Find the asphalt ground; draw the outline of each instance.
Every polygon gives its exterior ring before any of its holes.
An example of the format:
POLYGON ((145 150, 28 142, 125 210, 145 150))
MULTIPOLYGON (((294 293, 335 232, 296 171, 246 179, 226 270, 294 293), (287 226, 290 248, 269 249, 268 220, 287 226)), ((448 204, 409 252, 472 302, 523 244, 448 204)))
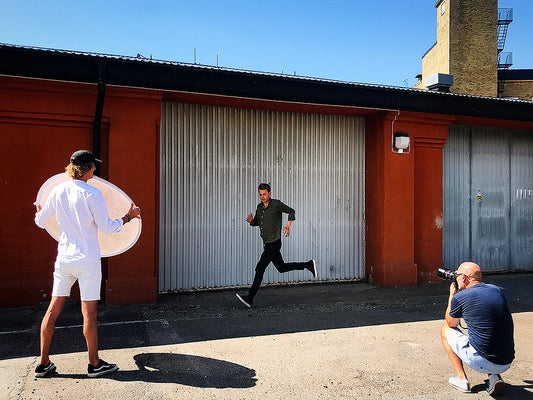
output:
MULTIPOLYGON (((99 378, 87 378, 87 357, 79 302, 70 299, 57 323, 51 349, 51 360, 57 365, 57 372, 50 377, 37 379, 33 372, 39 361, 39 326, 47 304, 0 310, 0 399, 307 399, 448 399, 491 398, 485 391, 487 376, 467 369, 473 393, 464 395, 448 385, 448 378, 455 374, 442 348, 440 333, 448 296, 448 282, 401 288, 380 288, 364 282, 272 286, 260 288, 253 309, 246 309, 235 296, 238 290, 225 290, 161 295, 157 303, 134 305, 99 305, 99 330, 100 358, 119 365, 119 371, 99 378)), ((533 399, 533 274, 487 275, 484 280, 502 287, 514 317, 516 358, 510 370, 502 375, 507 384, 501 399, 533 399)))

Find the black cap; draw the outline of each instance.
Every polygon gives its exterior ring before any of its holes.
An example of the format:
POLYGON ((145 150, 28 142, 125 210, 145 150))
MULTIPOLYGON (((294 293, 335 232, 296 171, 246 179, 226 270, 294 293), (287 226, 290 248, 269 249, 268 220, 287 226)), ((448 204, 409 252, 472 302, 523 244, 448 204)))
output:
POLYGON ((101 163, 102 161, 98 159, 95 158, 95 157, 90 151, 86 150, 78 150, 71 155, 70 159, 70 163, 71 163, 78 166, 87 163, 91 162, 94 163, 96 162, 101 163))

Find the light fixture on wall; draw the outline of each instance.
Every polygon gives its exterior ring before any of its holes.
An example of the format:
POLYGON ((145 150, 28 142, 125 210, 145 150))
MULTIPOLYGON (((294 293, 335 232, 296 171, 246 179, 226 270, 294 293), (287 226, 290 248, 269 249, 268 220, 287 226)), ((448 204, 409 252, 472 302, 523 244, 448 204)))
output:
POLYGON ((396 153, 403 154, 408 154, 410 151, 410 138, 408 133, 402 132, 395 132, 393 135, 393 141, 392 145, 393 147, 392 151, 396 153))

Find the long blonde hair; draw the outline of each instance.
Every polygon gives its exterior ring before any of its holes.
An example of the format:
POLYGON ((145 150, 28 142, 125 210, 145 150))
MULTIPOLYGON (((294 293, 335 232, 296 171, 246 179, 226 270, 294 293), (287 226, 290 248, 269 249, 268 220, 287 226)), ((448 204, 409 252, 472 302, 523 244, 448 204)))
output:
POLYGON ((65 168, 66 171, 68 175, 69 176, 75 179, 81 179, 87 172, 91 170, 93 166, 93 162, 89 162, 81 165, 75 165, 71 163, 66 167, 65 168))

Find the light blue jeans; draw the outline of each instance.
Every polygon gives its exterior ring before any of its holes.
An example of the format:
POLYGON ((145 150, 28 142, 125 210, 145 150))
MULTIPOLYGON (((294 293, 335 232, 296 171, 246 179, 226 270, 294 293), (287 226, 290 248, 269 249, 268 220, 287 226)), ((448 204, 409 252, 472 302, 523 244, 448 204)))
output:
POLYGON ((464 363, 477 372, 489 374, 500 374, 506 371, 510 368, 511 364, 505 365, 494 364, 486 359, 481 355, 470 345, 468 336, 462 332, 457 328, 449 330, 446 340, 454 352, 464 363))

